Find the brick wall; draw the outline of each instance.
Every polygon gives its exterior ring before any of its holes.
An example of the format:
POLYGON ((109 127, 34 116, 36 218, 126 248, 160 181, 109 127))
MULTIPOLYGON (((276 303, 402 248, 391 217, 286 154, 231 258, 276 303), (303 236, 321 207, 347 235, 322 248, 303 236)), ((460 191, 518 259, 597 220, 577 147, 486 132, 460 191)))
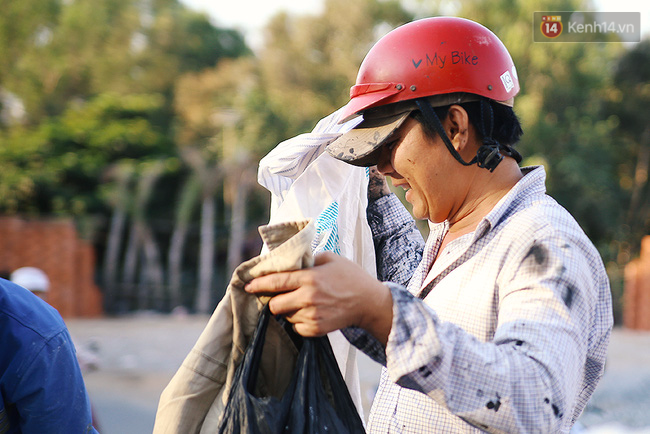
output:
POLYGON ((625 273, 623 309, 623 321, 626 328, 638 330, 650 330, 650 236, 647 236, 642 239, 640 257, 627 264, 625 268, 625 273))
POLYGON ((0 217, 0 270, 7 273, 24 266, 32 266, 42 269, 50 278, 50 290, 48 294, 48 302, 59 311, 63 317, 96 317, 102 315, 102 301, 101 294, 94 282, 95 256, 93 246, 79 237, 73 222, 69 219, 53 220, 25 220, 14 217, 0 217))

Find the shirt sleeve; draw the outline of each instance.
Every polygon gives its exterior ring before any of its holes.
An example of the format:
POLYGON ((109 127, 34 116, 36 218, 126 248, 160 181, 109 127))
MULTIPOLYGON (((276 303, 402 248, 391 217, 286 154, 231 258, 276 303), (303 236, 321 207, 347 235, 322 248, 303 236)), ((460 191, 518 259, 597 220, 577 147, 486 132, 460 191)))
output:
MULTIPOLYGON (((395 283, 400 287, 407 284, 421 260, 424 247, 424 240, 412 217, 404 207, 395 194, 391 193, 369 202, 367 213, 368 220, 373 236, 377 265, 377 278, 382 281, 395 283)), ((386 366, 386 358, 385 347, 371 335, 364 330, 356 327, 350 327, 341 331, 349 342, 380 364, 386 366)))
POLYGON ((430 307, 397 285, 391 285, 393 300, 393 323, 386 349, 386 365, 389 378, 400 386, 422 392, 468 423, 489 432, 556 432, 570 425, 572 404, 580 392, 579 387, 585 364, 591 312, 596 302, 594 283, 583 257, 572 250, 569 244, 559 239, 537 239, 524 254, 515 255, 508 266, 509 271, 498 282, 498 323, 493 341, 482 342, 453 323, 443 322, 430 307))
POLYGON ((21 432, 69 433, 97 433, 92 424, 90 404, 71 338, 66 329, 46 341, 31 354, 32 360, 28 361, 11 397, 18 413, 21 432))
POLYGON ((392 193, 369 203, 367 211, 367 217, 372 232, 377 261, 377 277, 380 281, 391 282, 406 286, 421 260, 424 247, 424 240, 412 217, 404 207, 395 194, 392 193))

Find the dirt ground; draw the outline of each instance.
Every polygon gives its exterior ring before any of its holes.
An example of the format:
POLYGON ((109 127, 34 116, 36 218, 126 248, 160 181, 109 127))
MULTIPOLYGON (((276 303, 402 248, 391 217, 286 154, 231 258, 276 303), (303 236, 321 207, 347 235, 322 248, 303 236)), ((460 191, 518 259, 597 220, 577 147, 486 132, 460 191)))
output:
MULTIPOLYGON (((152 431, 159 395, 197 339, 208 320, 208 316, 160 315, 146 312, 117 318, 66 320, 67 324, 84 363, 84 377, 102 434, 148 434, 152 431)), ((617 328, 613 332, 605 375, 574 431, 591 434, 650 433, 650 332, 635 332, 617 328)), ((366 416, 377 386, 380 367, 360 353, 359 368, 366 416)))

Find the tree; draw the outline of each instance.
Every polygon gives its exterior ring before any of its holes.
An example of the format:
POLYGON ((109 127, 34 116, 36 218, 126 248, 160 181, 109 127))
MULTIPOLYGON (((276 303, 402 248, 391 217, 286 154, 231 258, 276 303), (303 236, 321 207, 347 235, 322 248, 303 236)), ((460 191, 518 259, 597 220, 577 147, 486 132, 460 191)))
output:
POLYGON ((0 62, 0 87, 18 97, 24 105, 30 124, 39 123, 43 116, 57 115, 63 112, 71 101, 83 100, 102 93, 115 93, 121 95, 133 93, 158 93, 165 96, 171 104, 171 94, 175 80, 182 73, 215 66, 221 59, 242 56, 250 53, 241 34, 234 30, 215 28, 205 14, 190 11, 177 0, 154 1, 144 0, 81 0, 68 2, 24 0, 4 7, 0 23, 0 52, 7 53, 0 62))
POLYGON ((215 194, 221 180, 223 168, 216 161, 205 158, 205 154, 202 150, 187 146, 182 151, 183 158, 192 169, 200 184, 201 188, 200 241, 200 249, 198 269, 198 286, 194 304, 195 310, 200 313, 208 313, 213 305, 211 300, 215 262, 215 237, 214 230, 216 219, 216 207, 215 194))
POLYGON ((618 61, 615 68, 612 86, 606 96, 607 103, 605 111, 615 117, 617 124, 613 134, 615 138, 614 156, 619 175, 622 203, 620 209, 621 215, 616 252, 622 265, 639 253, 641 238, 650 232, 650 189, 648 185, 648 174, 650 170, 650 128, 647 123, 647 108, 650 102, 650 40, 644 40, 627 51, 618 61))
POLYGON ((131 207, 130 201, 131 197, 130 186, 134 171, 133 160, 123 160, 110 166, 105 175, 107 182, 104 186, 103 192, 105 200, 113 209, 110 221, 107 239, 107 246, 105 251, 102 271, 103 277, 104 306, 111 311, 115 308, 120 272, 119 261, 122 248, 122 240, 128 216, 128 212, 131 207))
POLYGON ((235 217, 231 219, 229 253, 230 263, 240 257, 243 241, 242 237, 232 236, 242 232, 241 226, 246 226, 246 216, 241 207, 245 206, 245 199, 250 183, 250 175, 244 180, 241 174, 249 174, 250 159, 246 144, 240 140, 243 121, 238 110, 244 103, 246 96, 255 83, 254 65, 249 58, 236 61, 223 61, 215 68, 198 73, 187 73, 177 84, 176 110, 178 115, 177 138, 181 154, 196 174, 202 185, 201 252, 199 271, 199 288, 195 306, 198 311, 205 312, 212 306, 210 298, 214 268, 215 241, 213 229, 215 218, 215 195, 222 181, 227 192, 224 196, 230 212, 235 217))
MULTIPOLYGON (((410 20, 412 16, 402 8, 397 1, 362 0, 353 2, 341 0, 326 0, 323 14, 319 16, 292 17, 286 14, 275 15, 266 27, 266 39, 260 54, 261 90, 270 110, 283 121, 280 125, 287 128, 281 132, 282 140, 311 129, 317 120, 345 104, 349 98, 349 88, 354 84, 358 68, 363 58, 376 39, 378 34, 410 20)), ((278 141, 268 144, 268 150, 278 141)))
POLYGON ((198 202, 201 191, 201 180, 197 173, 195 172, 187 176, 185 180, 181 191, 176 202, 176 214, 174 228, 169 245, 167 270, 168 276, 168 284, 170 292, 170 304, 172 309, 183 304, 182 278, 184 251, 188 233, 194 211, 198 202))
POLYGON ((0 152, 5 154, 2 162, 8 175, 0 178, 0 189, 6 189, 8 195, 0 201, 0 210, 13 213, 22 212, 79 216, 88 213, 96 213, 106 211, 105 205, 97 193, 105 169, 112 164, 123 159, 137 159, 156 158, 167 154, 172 150, 171 143, 156 124, 157 114, 162 106, 162 99, 156 95, 132 95, 127 97, 105 94, 67 110, 60 116, 51 118, 37 127, 17 126, 3 133, 6 139, 0 143, 0 152))
MULTIPOLYGON (((176 82, 181 74, 210 69, 226 59, 251 55, 240 32, 214 27, 206 15, 188 10, 177 0, 82 0, 71 2, 27 0, 6 5, 0 18, 0 50, 4 53, 0 63, 0 153, 2 157, 0 183, 0 211, 15 213, 74 215, 78 219, 111 214, 105 252, 98 252, 106 266, 103 276, 111 306, 121 274, 117 265, 125 255, 122 239, 125 228, 130 224, 134 242, 130 251, 127 246, 126 279, 144 286, 156 281, 156 288, 162 290, 162 256, 157 245, 167 242, 166 224, 157 224, 152 217, 172 219, 168 200, 191 168, 171 168, 178 160, 172 106, 176 82), (26 116, 19 118, 6 115, 14 102, 25 109, 26 116), (127 165, 143 168, 159 168, 153 172, 125 172, 127 165), (135 200, 134 182, 140 183, 140 201, 135 200), (150 190, 154 181, 158 189, 150 190)), ((191 216, 193 181, 189 181, 169 249, 169 281, 178 289, 184 241, 191 216)), ((214 194, 221 184, 206 178, 202 196, 204 230, 213 229, 216 219, 214 194)), ((219 168, 217 155, 210 160, 210 170, 219 168)), ((204 265, 201 272, 203 285, 209 269, 204 265)), ((143 301, 150 295, 141 291, 143 301)), ((101 248, 104 240, 95 240, 101 248)), ((179 293, 172 292, 177 302, 179 293)))
MULTIPOLYGON (((20 83, 34 80, 33 74, 24 74, 27 53, 39 50, 42 45, 47 44, 51 36, 51 28, 55 26, 61 10, 60 2, 56 0, 27 0, 18 2, 2 2, 2 14, 0 14, 0 58, 0 90, 9 93, 18 99, 24 107, 25 100, 35 97, 21 88, 20 83)), ((5 97, 0 105, 7 102, 5 97)))
POLYGON ((242 149, 225 159, 226 173, 226 181, 224 185, 224 196, 225 200, 230 206, 230 234, 228 246, 227 265, 227 275, 230 276, 243 260, 243 252, 247 222, 247 215, 246 211, 249 195, 256 180, 255 166, 253 164, 252 154, 246 150, 242 149))
POLYGON ((15 214, 19 212, 29 215, 38 214, 39 208, 36 199, 38 186, 43 183, 56 183, 58 176, 57 171, 52 169, 43 151, 44 144, 47 140, 47 135, 43 129, 33 130, 19 125, 9 131, 0 131, 0 211, 6 214, 15 214))
POLYGON ((272 21, 267 29, 268 39, 261 52, 259 60, 251 58, 222 61, 214 68, 183 75, 176 87, 177 141, 181 151, 190 146, 202 153, 204 161, 218 160, 223 178, 225 215, 229 217, 230 236, 228 245, 227 266, 230 273, 241 261, 247 223, 246 203, 255 182, 255 171, 251 164, 282 140, 312 127, 315 122, 344 103, 362 57, 368 47, 357 48, 360 41, 373 42, 376 29, 383 23, 397 24, 406 21, 409 17, 395 1, 383 2, 367 0, 351 4, 338 0, 331 0, 326 3, 325 15, 316 17, 290 17, 282 13, 272 21), (337 19, 344 13, 348 20, 337 19))

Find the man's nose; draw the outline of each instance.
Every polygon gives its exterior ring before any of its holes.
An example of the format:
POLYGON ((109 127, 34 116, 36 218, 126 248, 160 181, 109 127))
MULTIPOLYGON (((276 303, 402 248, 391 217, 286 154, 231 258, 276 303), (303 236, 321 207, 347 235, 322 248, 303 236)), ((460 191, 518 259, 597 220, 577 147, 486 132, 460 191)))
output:
POLYGON ((376 167, 379 172, 384 176, 388 176, 393 170, 391 162, 391 151, 389 147, 384 145, 380 149, 380 150, 376 167))

